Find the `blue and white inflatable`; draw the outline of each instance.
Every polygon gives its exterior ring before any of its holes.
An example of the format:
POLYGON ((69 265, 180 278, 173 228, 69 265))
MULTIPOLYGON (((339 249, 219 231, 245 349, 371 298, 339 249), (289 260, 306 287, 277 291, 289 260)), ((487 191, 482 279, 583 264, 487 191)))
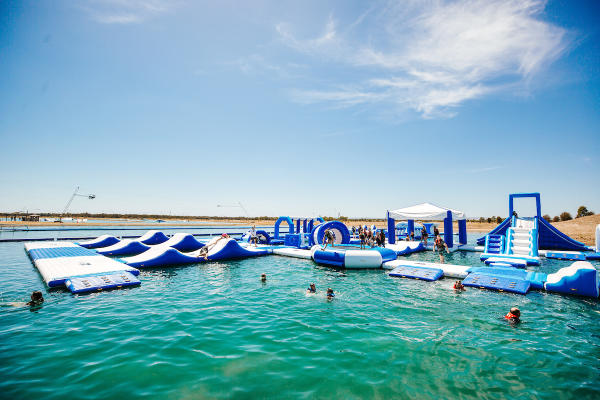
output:
POLYGON ((544 287, 548 291, 581 296, 588 296, 597 298, 599 295, 599 289, 600 283, 597 271, 592 264, 586 261, 576 261, 568 267, 563 268, 552 274, 548 274, 544 287))
POLYGON ((331 266, 339 268, 354 269, 380 268, 384 262, 395 260, 397 257, 396 252, 390 249, 377 247, 372 248, 360 249, 360 246, 352 245, 347 245, 328 247, 324 250, 321 245, 316 245, 311 248, 311 256, 314 261, 319 264, 331 266))
POLYGON ((207 259, 200 255, 200 250, 184 253, 174 248, 157 246, 137 256, 121 259, 129 266, 136 268, 144 268, 197 263, 220 260, 244 258, 271 254, 270 250, 261 248, 249 247, 244 248, 233 239, 229 238, 223 240, 218 236, 205 245, 209 247, 207 259))
POLYGON ((321 244, 323 243, 324 235, 325 231, 328 230, 332 231, 334 235, 334 244, 350 244, 350 233, 346 225, 341 222, 337 221, 331 221, 326 223, 321 224, 315 227, 312 232, 310 238, 310 245, 321 244))
MULTIPOLYGON (((258 244, 264 244, 268 245, 271 244, 271 238, 268 232, 267 232, 263 230, 256 230, 256 235, 258 239, 258 244)), ((249 230, 241 237, 241 241, 247 243, 249 243, 251 236, 251 230, 249 230)))

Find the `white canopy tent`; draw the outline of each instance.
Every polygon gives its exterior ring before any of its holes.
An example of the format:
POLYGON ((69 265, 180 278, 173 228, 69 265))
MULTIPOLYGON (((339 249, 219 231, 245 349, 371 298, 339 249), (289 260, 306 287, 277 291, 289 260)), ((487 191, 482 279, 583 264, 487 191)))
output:
POLYGON ((444 220, 447 216, 447 212, 451 211, 453 220, 459 220, 467 218, 464 212, 447 208, 437 206, 430 203, 424 203, 412 206, 395 210, 389 211, 389 217, 398 220, 420 220, 439 221, 444 220))

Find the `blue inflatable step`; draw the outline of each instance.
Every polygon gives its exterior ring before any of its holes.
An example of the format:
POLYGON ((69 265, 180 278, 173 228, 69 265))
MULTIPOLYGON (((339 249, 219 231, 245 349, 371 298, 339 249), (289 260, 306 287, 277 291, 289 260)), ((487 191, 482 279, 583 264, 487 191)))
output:
POLYGON ((439 269, 431 268, 408 266, 398 266, 388 274, 390 276, 417 279, 428 281, 434 281, 440 279, 443 275, 443 270, 439 269))
POLYGON ((133 275, 126 271, 120 271, 115 273, 100 275, 77 277, 70 278, 65 281, 66 287, 74 294, 117 288, 140 285, 142 283, 133 275))
POLYGON ((529 281, 513 277, 503 276, 497 276, 478 273, 470 273, 463 281, 464 286, 474 287, 522 294, 527 294, 531 284, 529 281))
POLYGON ((556 251, 550 252, 550 251, 546 253, 546 258, 553 259, 565 260, 584 261, 586 260, 586 255, 582 252, 564 252, 556 251))

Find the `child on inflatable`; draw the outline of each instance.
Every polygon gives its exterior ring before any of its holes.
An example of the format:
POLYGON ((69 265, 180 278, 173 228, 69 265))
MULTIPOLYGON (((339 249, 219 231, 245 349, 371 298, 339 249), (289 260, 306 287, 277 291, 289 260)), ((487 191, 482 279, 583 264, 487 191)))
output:
POLYGON ((324 233, 324 243, 325 247, 321 250, 325 250, 329 244, 333 247, 334 247, 334 242, 335 238, 334 234, 330 229, 326 229, 324 233))

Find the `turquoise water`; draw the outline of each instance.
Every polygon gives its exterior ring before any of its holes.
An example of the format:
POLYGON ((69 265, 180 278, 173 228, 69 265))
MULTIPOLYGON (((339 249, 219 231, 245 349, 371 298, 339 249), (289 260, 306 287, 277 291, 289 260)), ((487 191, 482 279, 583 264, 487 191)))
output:
MULTIPOLYGON (((235 261, 142 271, 142 287, 78 296, 59 290, 48 291, 24 252, 22 243, 0 243, 0 286, 3 305, 0 309, 0 398, 113 398, 134 397, 183 399, 192 398, 534 398, 597 398, 600 394, 600 307, 597 301, 536 292, 524 296, 471 289, 457 295, 451 288, 451 279, 430 283, 388 277, 382 270, 341 272, 316 266, 310 261, 274 256, 235 261), (40 310, 7 306, 7 302, 26 300, 30 291, 43 288, 46 302, 40 310), (521 307, 523 322, 517 326, 508 325, 501 317, 514 305, 521 307), (311 281, 317 284, 318 294, 306 296, 305 289, 311 281), (336 290, 336 298, 329 302, 323 294, 328 286, 336 290), (263 271, 269 277, 265 285, 258 280, 263 271)), ((476 253, 456 253, 447 257, 451 263, 480 265, 476 253)), ((570 263, 551 260, 542 267, 551 272, 570 263)), ((434 253, 411 255, 413 259, 436 261, 434 253)))

